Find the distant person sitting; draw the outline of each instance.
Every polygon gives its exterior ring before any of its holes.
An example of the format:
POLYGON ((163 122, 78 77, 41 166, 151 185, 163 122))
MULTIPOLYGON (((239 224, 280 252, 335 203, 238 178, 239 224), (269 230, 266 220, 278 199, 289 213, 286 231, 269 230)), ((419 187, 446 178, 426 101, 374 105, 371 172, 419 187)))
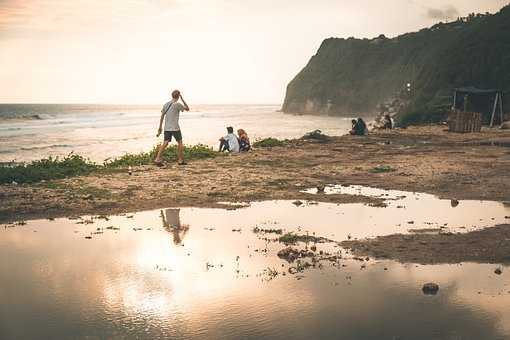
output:
POLYGON ((386 114, 383 119, 383 129, 393 129, 393 122, 391 116, 388 114, 386 114))
POLYGON ((352 120, 352 125, 353 123, 352 129, 350 132, 351 136, 352 135, 362 136, 368 134, 368 130, 366 124, 362 118, 358 118, 358 120, 352 120))
POLYGON ((356 131, 357 121, 356 119, 352 119, 351 121, 352 127, 351 125, 351 129, 349 133, 352 135, 356 135, 356 131))
POLYGON ((238 136, 240 149, 241 152, 246 152, 250 150, 251 148, 249 137, 244 129, 240 129, 236 132, 238 132, 238 136))
POLYGON ((219 151, 221 152, 226 151, 233 153, 238 153, 240 150, 239 142, 237 137, 233 132, 233 127, 227 127, 227 135, 219 139, 220 143, 219 151))

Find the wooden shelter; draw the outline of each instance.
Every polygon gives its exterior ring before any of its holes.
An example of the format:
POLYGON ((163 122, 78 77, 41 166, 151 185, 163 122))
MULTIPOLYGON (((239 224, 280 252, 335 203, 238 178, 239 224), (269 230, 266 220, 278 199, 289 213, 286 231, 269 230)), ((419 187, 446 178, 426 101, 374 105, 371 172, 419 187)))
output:
POLYGON ((453 111, 459 112, 477 112, 481 113, 482 121, 489 124, 492 128, 496 124, 500 125, 504 122, 503 99, 503 92, 496 89, 480 89, 473 87, 465 87, 461 88, 456 88, 454 92, 453 111))

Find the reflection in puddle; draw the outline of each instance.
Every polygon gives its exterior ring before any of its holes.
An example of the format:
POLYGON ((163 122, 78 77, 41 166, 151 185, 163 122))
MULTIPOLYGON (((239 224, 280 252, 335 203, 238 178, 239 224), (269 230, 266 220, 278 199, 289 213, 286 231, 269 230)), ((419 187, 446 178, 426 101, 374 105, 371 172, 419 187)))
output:
POLYGON ((326 262, 293 275, 288 270, 296 265, 276 256, 286 246, 274 240, 288 232, 321 236, 339 241, 348 238, 380 235, 433 225, 448 224, 448 228, 460 231, 462 226, 491 226, 505 220, 510 208, 491 202, 460 202, 456 208, 439 200, 430 209, 428 196, 415 197, 406 193, 406 198, 388 202, 388 208, 377 208, 359 204, 307 204, 297 207, 290 201, 261 202, 236 210, 185 208, 148 211, 132 215, 101 218, 38 220, 0 230, 0 338, 191 338, 204 339, 227 338, 332 338, 401 339, 450 339, 454 338, 495 339, 510 336, 510 271, 505 268, 500 276, 494 273, 495 265, 471 264, 423 266, 398 264, 390 261, 361 261, 350 258, 334 243, 301 244, 299 249, 340 255, 333 263, 326 262), (420 289, 425 282, 437 282, 441 288, 436 296, 425 296, 420 289))
POLYGON ((180 209, 176 209, 169 208, 167 209, 161 210, 161 217, 164 229, 169 232, 173 235, 173 241, 175 245, 180 245, 184 237, 189 229, 189 225, 181 225, 180 216, 180 209))

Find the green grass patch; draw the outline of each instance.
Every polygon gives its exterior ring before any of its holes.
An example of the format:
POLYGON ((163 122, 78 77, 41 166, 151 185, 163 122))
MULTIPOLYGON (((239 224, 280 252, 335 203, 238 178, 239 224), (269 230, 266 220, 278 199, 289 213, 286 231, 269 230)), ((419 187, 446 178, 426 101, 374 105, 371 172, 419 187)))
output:
POLYGON ((370 172, 375 173, 384 173, 391 172, 395 171, 395 169, 389 166, 385 165, 380 165, 371 169, 370 172))
POLYGON ((298 242, 302 242, 306 243, 311 242, 324 242, 323 238, 310 235, 300 235, 290 232, 283 235, 278 238, 278 241, 287 245, 292 245, 297 243, 298 242))
MULTIPOLYGON (((132 166, 147 165, 152 163, 156 156, 159 146, 155 146, 150 152, 143 152, 136 154, 127 154, 109 161, 105 162, 104 166, 108 168, 115 168, 132 166)), ((191 160, 213 158, 222 155, 222 154, 205 145, 199 144, 191 146, 184 146, 184 158, 187 160, 191 160)), ((162 156, 163 160, 169 162, 177 161, 177 145, 171 145, 166 148, 162 156)))
MULTIPOLYGON (((120 157, 106 161, 101 165, 93 162, 81 156, 72 153, 64 157, 51 157, 27 163, 5 164, 0 166, 0 184, 16 183, 20 184, 54 180, 90 174, 94 172, 108 172, 131 166, 147 165, 152 163, 156 155, 158 146, 155 146, 151 151, 134 154, 126 154, 120 157)), ((184 156, 186 160, 191 160, 211 158, 216 157, 222 154, 214 151, 210 147, 200 144, 192 146, 185 146, 184 151, 184 156)), ((167 147, 162 157, 164 161, 172 162, 177 160, 177 145, 167 147)), ((59 184, 55 183, 47 183, 48 188, 60 189, 59 184)))
POLYGON ((16 182, 17 183, 32 183, 39 182, 43 180, 48 180, 59 179, 74 176, 85 175, 97 170, 101 167, 81 156, 72 153, 62 158, 56 157, 51 157, 31 162, 27 164, 6 165, 0 166, 0 184, 16 182))
POLYGON ((253 146, 256 147, 262 147, 260 148, 271 147, 284 146, 288 144, 288 140, 280 140, 275 138, 269 137, 267 138, 261 139, 254 142, 253 146))

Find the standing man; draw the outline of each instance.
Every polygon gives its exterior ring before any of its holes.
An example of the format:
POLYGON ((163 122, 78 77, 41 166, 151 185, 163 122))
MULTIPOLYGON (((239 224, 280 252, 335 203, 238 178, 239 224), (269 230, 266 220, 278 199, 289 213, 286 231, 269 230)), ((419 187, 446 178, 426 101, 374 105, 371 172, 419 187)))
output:
POLYGON ((179 116, 181 111, 189 111, 189 107, 178 90, 174 90, 171 95, 172 96, 172 100, 166 103, 161 110, 161 116, 158 130, 157 137, 161 136, 163 120, 165 117, 164 136, 164 141, 159 150, 154 162, 157 166, 162 166, 163 164, 161 157, 169 142, 171 142, 172 136, 174 137, 178 144, 178 165, 185 165, 183 151, 182 135, 180 130, 179 121, 179 116), (182 104, 178 102, 180 98, 182 104))

